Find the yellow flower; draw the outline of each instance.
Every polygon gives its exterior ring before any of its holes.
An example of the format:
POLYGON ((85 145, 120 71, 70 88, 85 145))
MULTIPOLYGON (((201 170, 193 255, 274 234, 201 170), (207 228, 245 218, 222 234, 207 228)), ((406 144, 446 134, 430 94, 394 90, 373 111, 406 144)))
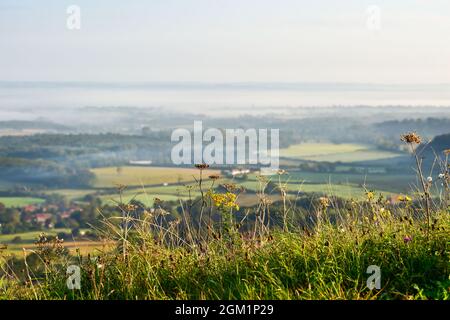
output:
POLYGON ((398 199, 399 201, 404 202, 409 202, 413 200, 408 196, 406 195, 404 196, 399 196, 398 199))
POLYGON ((217 208, 221 208, 234 209, 239 210, 239 206, 236 202, 236 198, 237 198, 236 194, 229 192, 224 193, 226 194, 209 193, 209 195, 217 208))
POLYGON ((375 195, 376 194, 372 191, 367 191, 366 194, 367 199, 370 201, 374 199, 375 195))
POLYGON ((382 217, 390 217, 391 213, 389 212, 391 211, 384 208, 380 208, 379 212, 382 217))

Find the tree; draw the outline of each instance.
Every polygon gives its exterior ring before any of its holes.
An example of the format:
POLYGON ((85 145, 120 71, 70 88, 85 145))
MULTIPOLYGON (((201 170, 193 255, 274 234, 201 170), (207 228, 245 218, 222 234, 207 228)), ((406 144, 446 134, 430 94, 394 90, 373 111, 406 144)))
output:
POLYGON ((18 244, 22 243, 22 238, 20 236, 16 236, 11 240, 11 244, 18 244))

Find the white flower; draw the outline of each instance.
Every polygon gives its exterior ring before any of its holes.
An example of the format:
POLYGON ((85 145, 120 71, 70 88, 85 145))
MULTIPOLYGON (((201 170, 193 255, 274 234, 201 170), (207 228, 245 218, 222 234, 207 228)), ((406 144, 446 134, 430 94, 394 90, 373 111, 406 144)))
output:
POLYGON ((444 179, 445 178, 445 174, 441 173, 441 175, 440 173, 438 177, 440 178, 438 179, 444 179))
POLYGON ((433 179, 430 175, 427 179, 427 180, 430 184, 433 180, 433 179))

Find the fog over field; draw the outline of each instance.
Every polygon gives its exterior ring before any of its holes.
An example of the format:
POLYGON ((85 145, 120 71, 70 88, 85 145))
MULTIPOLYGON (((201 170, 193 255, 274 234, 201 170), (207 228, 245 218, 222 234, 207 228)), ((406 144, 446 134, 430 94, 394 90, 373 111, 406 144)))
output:
MULTIPOLYGON (((45 82, 0 82, 0 109, 4 118, 13 119, 17 117, 28 120, 30 116, 19 111, 39 114, 47 109, 65 109, 89 106, 126 106, 159 108, 165 111, 180 111, 225 116, 240 115, 250 112, 257 115, 272 112, 284 113, 298 107, 351 106, 365 105, 370 106, 450 106, 450 85, 388 85, 344 83, 199 83, 192 82, 168 83, 133 83, 45 82)), ((418 112, 426 112, 426 110, 418 110, 418 112)))

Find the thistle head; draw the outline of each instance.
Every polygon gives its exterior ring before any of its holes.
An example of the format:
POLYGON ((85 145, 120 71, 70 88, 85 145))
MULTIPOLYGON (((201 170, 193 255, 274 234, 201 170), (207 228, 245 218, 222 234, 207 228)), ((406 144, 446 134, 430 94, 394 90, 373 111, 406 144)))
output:
POLYGON ((409 144, 420 144, 422 140, 421 141, 421 137, 416 133, 414 132, 411 132, 401 135, 401 141, 402 141, 409 144))

